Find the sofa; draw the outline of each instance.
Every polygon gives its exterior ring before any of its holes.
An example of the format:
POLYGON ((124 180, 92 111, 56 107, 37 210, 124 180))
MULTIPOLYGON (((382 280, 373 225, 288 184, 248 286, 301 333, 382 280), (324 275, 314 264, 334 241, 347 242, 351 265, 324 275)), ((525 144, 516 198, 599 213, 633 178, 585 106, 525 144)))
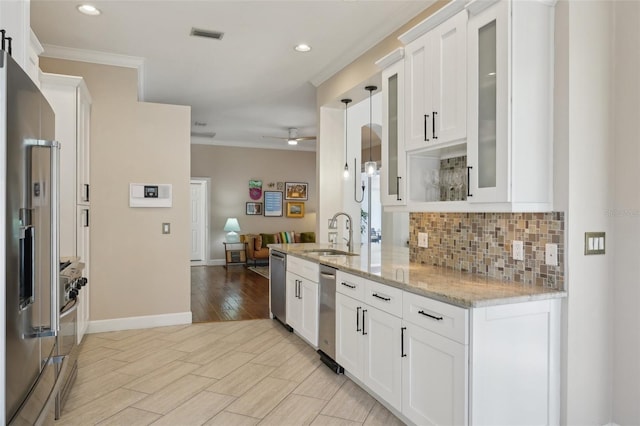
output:
POLYGON ((258 263, 269 264, 269 251, 268 244, 310 243, 316 242, 315 232, 304 232, 282 231, 284 232, 272 233, 250 234, 240 235, 241 242, 247 242, 247 264, 251 264, 255 267, 258 263))

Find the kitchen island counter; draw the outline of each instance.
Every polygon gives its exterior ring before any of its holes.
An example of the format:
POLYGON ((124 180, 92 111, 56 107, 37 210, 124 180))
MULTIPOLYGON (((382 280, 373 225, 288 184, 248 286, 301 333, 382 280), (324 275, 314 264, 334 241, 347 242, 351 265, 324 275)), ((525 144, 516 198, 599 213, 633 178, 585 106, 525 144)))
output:
POLYGON ((566 297, 566 292, 551 288, 516 282, 502 281, 482 275, 440 267, 410 262, 408 249, 396 248, 372 253, 370 257, 366 251, 349 255, 333 255, 327 256, 312 250, 335 249, 347 252, 346 246, 312 243, 302 244, 270 244, 270 248, 287 254, 321 264, 331 266, 343 271, 447 303, 466 308, 472 308, 531 301, 566 297))

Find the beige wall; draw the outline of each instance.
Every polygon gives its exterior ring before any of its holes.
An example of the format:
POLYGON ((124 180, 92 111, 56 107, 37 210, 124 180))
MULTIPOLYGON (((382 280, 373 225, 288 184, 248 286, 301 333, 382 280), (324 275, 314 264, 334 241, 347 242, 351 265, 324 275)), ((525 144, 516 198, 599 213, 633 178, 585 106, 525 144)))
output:
MULTIPOLYGON (((315 152, 230 147, 203 145, 191 145, 191 177, 211 178, 209 222, 209 235, 210 253, 208 259, 222 261, 224 257, 223 241, 226 234, 223 229, 227 217, 237 217, 241 228, 241 233, 252 233, 288 231, 316 231, 316 213, 317 207, 315 157, 315 152), (250 216, 245 215, 246 202, 252 201, 249 196, 248 183, 250 179, 258 179, 263 181, 263 190, 277 190, 267 186, 271 182, 307 182, 309 186, 309 200, 305 202, 305 218, 250 216)), ((283 209, 287 211, 285 199, 283 209)))
POLYGON ((190 311, 189 230, 190 107, 137 102, 137 73, 133 69, 77 62, 42 58, 40 64, 43 71, 84 77, 93 100, 91 126, 91 285, 91 321, 186 312, 190 311), (128 204, 128 192, 130 182, 153 183, 169 183, 173 185, 173 208, 130 208, 128 204), (163 235, 160 228, 163 222, 171 222, 171 235, 163 235))

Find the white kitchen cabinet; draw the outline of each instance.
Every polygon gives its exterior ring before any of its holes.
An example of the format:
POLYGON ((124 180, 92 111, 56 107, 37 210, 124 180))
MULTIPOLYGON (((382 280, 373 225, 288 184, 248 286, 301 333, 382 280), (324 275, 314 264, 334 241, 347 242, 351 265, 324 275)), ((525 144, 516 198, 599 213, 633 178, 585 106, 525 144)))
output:
POLYGON ((90 159, 89 155, 90 133, 91 99, 86 85, 81 77, 41 73, 40 77, 41 89, 55 112, 56 140, 61 143, 60 156, 60 212, 59 216, 60 236, 60 257, 78 257, 84 264, 83 276, 89 281, 79 293, 80 302, 78 313, 78 339, 81 340, 89 324, 90 304, 89 298, 91 282, 90 237, 90 205, 88 195, 89 187, 90 159))
MULTIPOLYGON (((342 366, 351 376, 360 381, 373 392, 399 411, 402 405, 401 382, 401 319, 384 311, 352 297, 355 293, 350 293, 349 288, 343 289, 338 286, 336 297, 336 362, 342 366)), ((337 278, 339 283, 344 276, 349 283, 348 274, 343 274, 337 278)), ((366 288, 373 282, 365 281, 365 293, 370 290, 366 288)))
MULTIPOLYGON (((404 145, 404 64, 402 60, 404 50, 400 48, 390 54, 398 58, 396 62, 386 67, 382 72, 382 91, 383 95, 382 110, 383 123, 382 146, 381 189, 381 205, 406 205, 406 157, 404 145)), ((377 64, 385 61, 383 57, 377 64)))
MULTIPOLYGON (((466 137, 467 79, 466 74, 467 58, 466 49, 467 11, 461 11, 433 28, 408 44, 405 49, 405 134, 406 140, 405 149, 408 151, 430 147, 464 143, 466 137)), ((405 34, 399 37, 403 42, 411 37, 405 34)))
POLYGON ((422 425, 461 425, 468 424, 468 384, 469 356, 468 341, 469 331, 468 310, 410 293, 403 292, 403 349, 402 413, 414 423, 422 425))
POLYGON ((32 73, 28 71, 29 53, 31 46, 30 9, 30 0, 2 0, 0 3, 0 29, 6 30, 5 37, 12 37, 12 58, 33 78, 32 73))
POLYGON ((286 278, 286 302, 287 324, 293 328, 295 332, 308 342, 314 347, 318 346, 319 291, 319 285, 317 281, 317 274, 314 282, 307 277, 299 275, 298 272, 307 275, 303 268, 309 267, 312 270, 319 265, 289 256, 288 260, 286 278), (289 260, 296 259, 292 262, 289 260))
POLYGON ((468 347, 409 322, 403 320, 403 338, 404 356, 402 360, 402 413, 416 425, 468 425, 467 405, 468 347))
POLYGON ((560 424, 560 331, 561 303, 559 299, 537 301, 493 306, 471 309, 471 322, 472 331, 470 389, 470 423, 474 425, 511 425, 522 424, 555 425, 560 424))
POLYGON ((469 168, 469 203, 503 203, 505 211, 547 211, 552 209, 552 159, 553 52, 553 2, 539 1, 512 1, 502 0, 497 2, 476 1, 469 4, 468 39, 468 117, 467 164, 469 168))

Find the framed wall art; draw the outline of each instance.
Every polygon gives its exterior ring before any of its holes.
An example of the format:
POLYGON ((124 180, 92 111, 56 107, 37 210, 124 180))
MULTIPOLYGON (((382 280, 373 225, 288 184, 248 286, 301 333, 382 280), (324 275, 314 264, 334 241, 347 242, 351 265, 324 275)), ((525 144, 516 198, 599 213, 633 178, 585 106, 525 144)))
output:
POLYGON ((303 218, 304 216, 304 203, 302 202, 287 202, 287 211, 286 216, 292 218, 303 218))
POLYGON ((283 193, 279 191, 264 191, 264 217, 274 217, 283 216, 283 193))
POLYGON ((262 207, 263 207, 261 202, 247 202, 246 205, 246 215, 262 215, 263 211, 262 207))
POLYGON ((308 200, 308 183, 296 182, 285 182, 285 200, 308 200))

